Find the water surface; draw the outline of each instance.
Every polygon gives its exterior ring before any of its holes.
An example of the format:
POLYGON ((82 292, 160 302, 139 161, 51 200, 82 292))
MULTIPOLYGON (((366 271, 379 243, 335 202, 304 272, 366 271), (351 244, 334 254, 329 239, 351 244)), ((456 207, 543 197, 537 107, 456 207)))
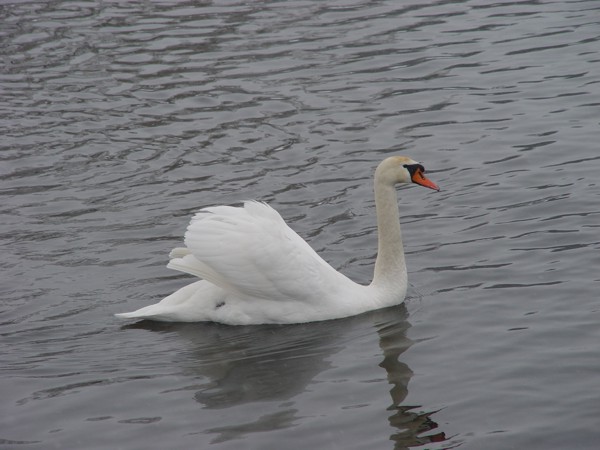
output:
POLYGON ((0 5, 0 87, 2 256, 1 313, 0 443, 6 449, 89 448, 332 448, 594 449, 600 438, 597 423, 600 412, 599 204, 597 137, 600 113, 600 3, 593 1, 486 2, 306 1, 278 2, 17 2, 0 5), (204 206, 233 203, 252 198, 267 201, 332 265, 358 282, 369 283, 377 246, 371 178, 378 161, 391 154, 406 154, 422 162, 442 193, 411 187, 398 189, 410 282, 407 304, 338 321, 288 326, 231 327, 215 324, 163 324, 120 322, 111 315, 155 302, 192 280, 164 268, 170 248, 179 246, 191 213, 204 206))

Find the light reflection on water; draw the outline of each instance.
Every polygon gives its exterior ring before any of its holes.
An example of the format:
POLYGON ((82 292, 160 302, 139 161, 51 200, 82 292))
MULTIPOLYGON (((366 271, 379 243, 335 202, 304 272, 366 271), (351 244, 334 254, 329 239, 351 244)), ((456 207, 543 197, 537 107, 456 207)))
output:
POLYGON ((491 3, 478 1, 434 2, 271 2, 200 4, 193 2, 15 2, 0 6, 0 86, 2 254, 2 335, 4 359, 0 388, 3 394, 1 443, 5 448, 140 448, 213 446, 239 448, 240 442, 259 449, 287 441, 290 447, 376 448, 425 446, 429 448, 595 448, 598 439, 596 387, 598 326, 598 186, 596 181, 598 112, 598 5, 592 1, 491 3), (408 306, 339 321, 286 327, 233 328, 214 325, 126 325, 114 321, 111 314, 153 303, 190 280, 164 269, 168 251, 179 244, 190 214, 202 206, 233 203, 250 198, 269 201, 323 257, 359 283, 369 282, 377 248, 370 177, 380 158, 400 152, 422 161, 443 192, 435 194, 408 188, 399 191, 410 282, 408 306))

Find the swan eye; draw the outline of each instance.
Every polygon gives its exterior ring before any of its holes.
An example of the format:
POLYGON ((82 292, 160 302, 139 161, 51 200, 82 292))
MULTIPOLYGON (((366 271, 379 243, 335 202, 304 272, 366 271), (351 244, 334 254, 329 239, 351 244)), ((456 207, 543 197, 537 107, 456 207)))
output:
POLYGON ((404 166, 409 172, 412 178, 416 173, 425 173, 425 168, 420 164, 405 164, 404 166))

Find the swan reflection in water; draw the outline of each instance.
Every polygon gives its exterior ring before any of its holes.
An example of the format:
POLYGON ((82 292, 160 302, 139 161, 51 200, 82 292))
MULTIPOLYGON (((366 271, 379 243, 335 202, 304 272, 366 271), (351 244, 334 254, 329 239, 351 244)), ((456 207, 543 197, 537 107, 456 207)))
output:
MULTIPOLYGON (((295 428, 306 436, 306 409, 319 411, 320 420, 329 420, 324 409, 338 410, 355 407, 347 405, 361 394, 348 391, 369 381, 351 373, 357 365, 372 378, 374 369, 364 366, 370 360, 384 369, 390 388, 391 402, 385 408, 392 413, 387 417, 392 430, 389 437, 398 449, 445 441, 444 432, 431 433, 439 426, 430 418, 436 411, 423 412, 423 407, 402 405, 408 393, 407 386, 414 372, 398 358, 413 344, 405 333, 410 326, 404 304, 350 318, 331 321, 292 325, 230 326, 211 323, 189 324, 169 324, 145 321, 130 325, 124 328, 140 328, 167 333, 177 333, 193 344, 189 348, 175 355, 173 364, 180 365, 184 375, 189 376, 193 383, 179 389, 194 391, 193 398, 206 409, 221 410, 232 408, 240 409, 233 417, 244 417, 239 422, 210 427, 201 433, 215 434, 213 443, 243 438, 253 433, 283 430, 290 434, 295 428), (374 352, 374 328, 376 332, 380 351, 374 352)), ((348 422, 340 426, 353 429, 353 422, 348 422)), ((373 385, 368 383, 368 396, 372 393, 373 385)))

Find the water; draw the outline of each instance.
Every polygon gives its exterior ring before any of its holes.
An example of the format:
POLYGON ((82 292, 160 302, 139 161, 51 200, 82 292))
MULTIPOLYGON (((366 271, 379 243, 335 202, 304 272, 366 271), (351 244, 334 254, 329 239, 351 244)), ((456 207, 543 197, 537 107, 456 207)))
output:
POLYGON ((0 447, 4 449, 104 448, 316 448, 331 449, 398 448, 529 449, 598 448, 600 407, 599 204, 597 137, 600 113, 600 4, 594 1, 526 2, 449 1, 306 1, 278 2, 17 2, 0 5, 0 85, 2 254, 0 447), (191 280, 164 267, 169 249, 179 245, 190 215, 200 207, 254 198, 270 202, 332 265, 360 283, 371 280, 376 244, 371 178, 376 163, 389 154, 406 154, 423 162, 442 193, 411 187, 398 190, 411 286, 406 305, 338 321, 290 326, 229 327, 215 324, 164 325, 120 322, 111 315, 155 302, 191 280))

